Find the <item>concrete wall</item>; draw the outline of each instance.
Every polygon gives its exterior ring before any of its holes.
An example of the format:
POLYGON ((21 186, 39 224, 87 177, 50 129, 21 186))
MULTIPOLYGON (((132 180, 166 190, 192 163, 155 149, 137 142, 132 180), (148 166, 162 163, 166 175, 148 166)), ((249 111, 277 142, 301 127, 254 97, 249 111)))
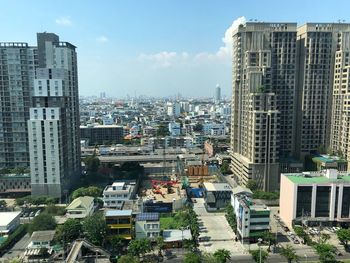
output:
POLYGON ((296 205, 297 185, 291 182, 286 176, 282 175, 281 174, 281 178, 280 199, 280 216, 283 222, 291 229, 292 227, 292 222, 296 215, 296 205))

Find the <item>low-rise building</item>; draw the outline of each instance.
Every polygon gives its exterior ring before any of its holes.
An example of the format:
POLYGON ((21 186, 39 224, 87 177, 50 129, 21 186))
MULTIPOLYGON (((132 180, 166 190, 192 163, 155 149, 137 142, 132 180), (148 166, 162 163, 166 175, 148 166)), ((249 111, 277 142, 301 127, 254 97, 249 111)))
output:
POLYGON ((0 212, 0 236, 4 236, 8 235, 16 229, 20 224, 20 216, 21 212, 19 211, 15 212, 0 212))
POLYGON ((250 242, 257 242, 258 238, 262 238, 270 228, 270 210, 264 205, 254 204, 252 200, 248 196, 242 195, 238 200, 239 204, 238 209, 238 214, 236 214, 237 222, 237 231, 238 237, 243 243, 250 242))
POLYGON ((325 155, 321 155, 319 156, 313 157, 312 160, 316 165, 318 171, 320 171, 326 169, 336 169, 339 171, 347 171, 348 165, 347 161, 346 160, 336 156, 325 155))
POLYGON ((322 170, 324 171, 281 174, 280 203, 280 216, 284 223, 290 228, 295 224, 317 225, 322 224, 332 225, 339 224, 348 225, 350 222, 350 174, 346 172, 340 172, 334 169, 322 170))
POLYGON ((231 197, 232 189, 230 185, 226 183, 207 183, 207 182, 203 184, 204 188, 204 194, 205 206, 208 211, 213 211, 225 208, 230 201, 231 201, 231 197))
POLYGON ((188 229, 178 230, 180 229, 168 229, 163 231, 163 237, 166 249, 167 248, 178 248, 183 246, 184 239, 185 240, 191 240, 192 238, 191 231, 188 229))
POLYGON ((231 204, 234 210, 234 213, 238 216, 239 208, 240 201, 239 201, 242 196, 251 197, 252 197, 252 191, 248 188, 240 186, 236 186, 238 187, 233 188, 231 196, 231 204))
POLYGON ((168 125, 168 129, 171 136, 177 136, 181 135, 181 127, 180 123, 172 122, 171 121, 168 125))
POLYGON ((21 174, 4 174, 0 175, 0 194, 5 195, 9 195, 14 196, 12 195, 27 193, 29 194, 31 191, 31 181, 30 174, 28 173, 25 173, 21 174))
POLYGON ((94 210, 94 198, 89 196, 82 196, 84 197, 79 197, 75 199, 67 206, 66 211, 66 216, 69 218, 75 218, 80 219, 84 218, 93 214, 94 210))
POLYGON ((46 259, 52 254, 53 250, 53 246, 52 242, 54 238, 55 232, 55 230, 48 230, 46 231, 37 231, 33 232, 31 237, 30 242, 27 247, 24 254, 28 259, 28 261, 41 262, 42 259, 46 259))
POLYGON ((136 239, 147 238, 154 238, 158 237, 160 232, 160 228, 159 213, 142 213, 136 215, 135 226, 135 231, 136 239))
POLYGON ((132 199, 135 193, 135 182, 128 183, 124 182, 115 182, 111 185, 106 186, 103 192, 103 197, 104 207, 110 208, 121 209, 125 201, 132 199))
POLYGON ((122 126, 114 125, 91 125, 87 126, 80 126, 81 139, 87 141, 90 146, 98 145, 103 144, 119 144, 123 143, 123 128, 122 126))
POLYGON ((132 210, 107 210, 105 213, 105 217, 106 223, 108 230, 108 234, 112 236, 120 236, 126 239, 131 239, 132 237, 132 210))

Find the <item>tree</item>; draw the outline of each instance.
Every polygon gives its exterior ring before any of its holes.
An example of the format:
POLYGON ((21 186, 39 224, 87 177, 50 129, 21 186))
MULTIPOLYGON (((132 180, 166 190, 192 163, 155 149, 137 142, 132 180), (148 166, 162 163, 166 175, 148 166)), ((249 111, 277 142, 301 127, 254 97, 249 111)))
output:
POLYGON ((140 255, 142 255, 152 250, 151 243, 149 239, 144 238, 142 239, 136 240, 132 240, 129 244, 128 249, 128 253, 134 256, 140 257, 140 255))
POLYGON ((198 132, 202 132, 203 128, 203 125, 200 123, 196 123, 194 127, 193 126, 193 131, 198 132))
POLYGON ((117 262, 120 263, 138 263, 140 262, 138 258, 130 255, 124 255, 120 257, 117 262))
POLYGON ((94 186, 90 186, 88 187, 82 187, 75 190, 72 195, 72 198, 75 199, 82 196, 87 196, 96 197, 94 198, 100 197, 102 193, 102 189, 98 187, 94 186))
POLYGON ((0 210, 5 210, 7 208, 7 204, 5 200, 0 200, 0 210))
POLYGON ((258 184, 256 180, 250 179, 247 181, 247 183, 246 187, 250 189, 250 190, 254 192, 255 191, 258 189, 258 184))
POLYGON ((230 253, 231 252, 225 249, 219 249, 214 252, 214 256, 217 260, 218 263, 227 263, 225 262, 231 258, 230 253))
POLYGON ((158 251, 158 255, 161 256, 162 256, 162 250, 164 249, 165 245, 164 238, 161 236, 160 236, 156 238, 156 244, 158 251))
POLYGON ((320 243, 326 243, 331 237, 329 234, 323 233, 322 233, 320 237, 320 243))
POLYGON ((228 161, 225 160, 225 162, 224 160, 220 168, 220 172, 223 174, 229 174, 231 170, 230 169, 228 161))
POLYGON ((318 244, 314 245, 314 248, 319 257, 320 262, 323 263, 330 262, 334 262, 335 260, 335 258, 336 248, 332 245, 325 243, 316 243, 318 244))
POLYGON ((184 261, 182 262, 187 263, 201 263, 201 259, 200 255, 197 254, 193 252, 189 252, 187 253, 186 253, 184 257, 184 261))
POLYGON ((237 225, 236 216, 233 209, 232 205, 229 203, 226 208, 225 212, 225 216, 228 223, 231 227, 234 232, 236 233, 237 231, 237 225))
POLYGON ((121 252, 123 249, 125 245, 125 241, 126 241, 123 237, 119 236, 114 236, 109 239, 111 240, 109 240, 112 247, 112 250, 114 254, 121 254, 121 252))
POLYGON ((281 253, 280 254, 287 259, 288 263, 292 263, 293 261, 297 262, 299 261, 299 257, 296 253, 295 249, 290 245, 286 245, 284 248, 282 245, 281 249, 281 253))
POLYGON ((90 173, 95 173, 97 172, 100 165, 100 161, 99 158, 94 155, 90 156, 89 156, 84 159, 84 164, 85 162, 87 172, 90 173))
POLYGON ((167 126, 162 124, 158 126, 157 133, 156 132, 157 137, 164 137, 169 135, 170 134, 167 126))
POLYGON ((32 223, 29 226, 29 232, 31 233, 35 231, 52 230, 54 230, 56 227, 56 222, 53 216, 49 214, 45 213, 41 213, 33 219, 32 223))
POLYGON ((274 234, 269 231, 266 231, 263 237, 264 240, 268 242, 269 245, 267 250, 270 251, 271 245, 275 243, 276 242, 276 238, 274 234))
POLYGON ((82 233, 82 225, 78 219, 69 219, 63 224, 58 226, 55 239, 61 243, 65 244, 70 243, 77 239, 82 233))
POLYGON ((96 213, 84 219, 83 224, 83 232, 84 232, 87 239, 92 243, 96 245, 102 245, 106 234, 106 225, 105 220, 102 213, 96 213))
POLYGON ((207 263, 218 263, 217 259, 213 254, 204 252, 202 255, 202 262, 207 263))
POLYGON ((262 263, 266 262, 268 257, 268 252, 265 250, 261 249, 261 253, 259 249, 256 250, 250 250, 250 255, 251 253, 252 258, 255 262, 262 263), (260 259, 260 252, 261 254, 261 262, 260 259))
POLYGON ((348 246, 348 242, 350 241, 350 230, 349 228, 347 229, 340 229, 336 231, 337 236, 340 242, 346 247, 348 246))

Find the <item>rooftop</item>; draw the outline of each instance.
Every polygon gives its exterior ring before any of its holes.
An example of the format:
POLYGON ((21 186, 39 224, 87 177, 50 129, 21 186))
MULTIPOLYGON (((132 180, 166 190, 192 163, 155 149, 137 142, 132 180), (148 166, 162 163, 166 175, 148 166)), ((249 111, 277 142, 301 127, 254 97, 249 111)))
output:
POLYGON ((141 213, 136 216, 136 221, 159 221, 159 213, 141 213))
POLYGON ((22 211, 17 211, 15 212, 0 212, 0 226, 6 226, 12 222, 21 212, 22 211))
POLYGON ((131 216, 132 214, 132 210, 106 210, 105 215, 106 217, 113 216, 131 216))
POLYGON ((83 208, 88 209, 94 201, 94 198, 89 196, 82 196, 84 197, 79 197, 73 200, 66 209, 68 210, 71 209, 83 208))
POLYGON ((54 237, 56 231, 54 230, 49 230, 45 231, 37 231, 33 232, 32 237, 31 235, 31 239, 32 241, 45 242, 52 241, 54 237))
POLYGON ((170 229, 168 230, 164 230, 163 233, 164 242, 170 242, 186 240, 186 239, 188 240, 192 238, 191 231, 188 229, 182 230, 174 229, 170 229))
POLYGON ((333 169, 331 170, 335 171, 332 176, 327 175, 327 171, 329 171, 330 170, 315 172, 310 172, 282 174, 282 175, 287 177, 288 179, 294 183, 299 184, 304 184, 325 183, 350 183, 350 173, 344 172, 339 172, 333 169))
POLYGON ((230 185, 226 183, 210 183, 206 182, 203 184, 205 189, 208 191, 232 191, 232 189, 230 185))
POLYGON ((337 156, 322 155, 320 156, 314 157, 311 159, 315 162, 331 163, 336 162, 345 162, 347 161, 337 156))

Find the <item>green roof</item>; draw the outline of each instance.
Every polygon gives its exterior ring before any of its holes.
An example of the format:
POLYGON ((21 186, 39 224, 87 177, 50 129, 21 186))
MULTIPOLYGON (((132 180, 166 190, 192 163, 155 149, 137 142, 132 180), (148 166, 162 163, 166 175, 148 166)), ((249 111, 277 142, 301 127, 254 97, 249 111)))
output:
POLYGON ((66 209, 66 210, 75 209, 83 208, 84 209, 88 209, 93 201, 94 203, 94 198, 89 196, 82 196, 84 197, 79 197, 73 200, 70 204, 66 209))
POLYGON ((340 163, 347 162, 346 160, 342 159, 338 158, 340 159, 335 159, 331 157, 328 158, 323 156, 317 156, 319 157, 315 157, 311 159, 315 162, 318 162, 331 163, 338 162, 336 163, 342 162, 340 163))
POLYGON ((300 175, 287 175, 287 178, 293 182, 293 183, 302 184, 324 183, 334 183, 339 182, 337 183, 345 182, 349 182, 350 184, 350 175, 342 176, 338 176, 338 179, 330 179, 324 176, 313 176, 307 177, 300 175))

